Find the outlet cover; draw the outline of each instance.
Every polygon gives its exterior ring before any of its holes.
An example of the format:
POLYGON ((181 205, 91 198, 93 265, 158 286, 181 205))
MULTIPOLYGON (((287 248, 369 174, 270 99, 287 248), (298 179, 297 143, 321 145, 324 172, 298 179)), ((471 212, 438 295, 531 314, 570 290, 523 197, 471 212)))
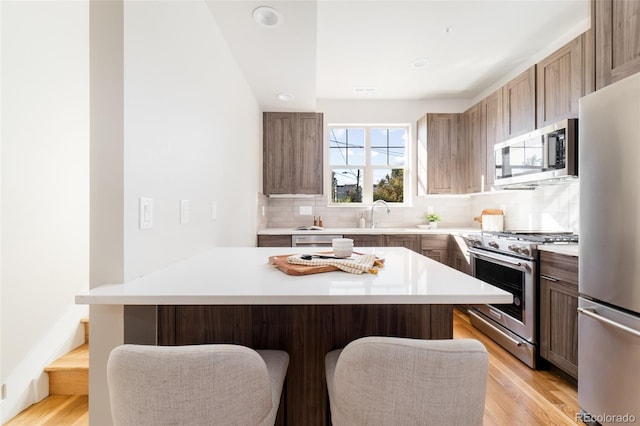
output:
POLYGON ((300 206, 299 209, 299 215, 312 215, 312 206, 300 206))

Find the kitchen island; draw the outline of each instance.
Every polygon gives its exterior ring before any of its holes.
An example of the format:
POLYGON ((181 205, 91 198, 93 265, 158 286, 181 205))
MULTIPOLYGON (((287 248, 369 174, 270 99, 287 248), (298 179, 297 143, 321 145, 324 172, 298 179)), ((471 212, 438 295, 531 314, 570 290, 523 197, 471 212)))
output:
POLYGON ((358 249, 384 259, 384 267, 378 273, 357 275, 339 271, 303 276, 290 276, 274 268, 268 261, 269 256, 309 252, 310 248, 218 248, 125 283, 100 286, 76 297, 76 303, 91 305, 91 320, 93 325, 94 313, 104 325, 110 323, 121 329, 122 342, 119 337, 95 335, 92 327, 90 367, 93 376, 90 383, 90 420, 92 424, 108 423, 109 417, 106 383, 102 378, 108 354, 112 347, 123 342, 168 345, 214 343, 235 343, 257 348, 285 350, 291 355, 282 407, 287 424, 323 425, 328 423, 324 368, 324 355, 329 351, 343 346, 356 338, 368 335, 381 335, 433 339, 452 338, 452 310, 454 304, 512 303, 510 294, 407 249, 390 247, 358 249))

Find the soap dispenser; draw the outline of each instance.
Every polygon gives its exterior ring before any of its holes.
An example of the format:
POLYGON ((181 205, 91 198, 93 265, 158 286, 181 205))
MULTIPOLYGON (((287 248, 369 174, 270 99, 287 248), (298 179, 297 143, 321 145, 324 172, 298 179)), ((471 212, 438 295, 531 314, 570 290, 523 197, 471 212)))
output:
POLYGON ((365 228, 365 222, 364 213, 361 213, 361 215, 359 219, 358 227, 361 228, 365 228))

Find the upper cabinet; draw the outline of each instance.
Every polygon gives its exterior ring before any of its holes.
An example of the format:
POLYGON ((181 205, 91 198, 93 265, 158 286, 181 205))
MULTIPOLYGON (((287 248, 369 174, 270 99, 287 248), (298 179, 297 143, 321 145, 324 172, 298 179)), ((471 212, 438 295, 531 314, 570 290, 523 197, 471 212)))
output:
POLYGON ((502 112, 502 89, 500 89, 482 100, 481 133, 482 140, 485 146, 484 172, 485 180, 485 189, 488 189, 490 185, 493 185, 495 176, 495 168, 494 145, 502 141, 503 137, 502 112))
POLYGON ((463 132, 461 136, 463 140, 464 157, 460 165, 466 172, 464 192, 468 193, 479 192, 482 188, 482 181, 486 171, 486 147, 482 132, 482 102, 479 102, 467 110, 463 115, 463 132))
POLYGON ((463 155, 459 148, 458 131, 459 114, 426 114, 426 120, 419 121, 418 126, 426 124, 427 160, 427 171, 428 193, 437 194, 462 193, 464 182, 466 177, 464 167, 460 167, 463 155))
POLYGON ((537 83, 536 87, 537 95, 537 120, 538 127, 543 127, 563 119, 578 117, 578 104, 579 98, 593 91, 593 82, 591 78, 593 67, 592 54, 585 49, 588 40, 586 32, 570 42, 552 54, 536 65, 537 83))
POLYGON ((592 25, 595 31, 595 57, 596 65, 595 70, 596 89, 599 89, 640 71, 640 0, 592 0, 592 25))
POLYGON ((507 139, 532 131, 536 129, 536 111, 535 106, 536 102, 535 91, 535 66, 533 66, 509 82, 502 88, 503 96, 503 137, 507 139))
POLYGON ((263 116, 263 191, 265 195, 276 194, 323 194, 323 114, 316 113, 265 112, 263 116))

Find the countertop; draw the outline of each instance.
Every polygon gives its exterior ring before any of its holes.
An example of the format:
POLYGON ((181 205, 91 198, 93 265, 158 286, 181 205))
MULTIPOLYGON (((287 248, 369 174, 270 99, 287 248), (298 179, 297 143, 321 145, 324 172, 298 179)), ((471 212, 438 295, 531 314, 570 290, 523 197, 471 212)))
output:
POLYGON ((360 252, 372 253, 385 260, 385 266, 376 274, 355 275, 340 271, 302 276, 289 276, 271 266, 268 261, 269 256, 309 252, 310 248, 217 248, 141 277, 124 283, 103 285, 76 296, 76 303, 104 305, 223 304, 235 305, 260 304, 444 304, 512 303, 511 294, 405 248, 392 247, 358 248, 360 252))
POLYGON ((422 229, 415 226, 413 227, 385 228, 384 227, 374 228, 325 228, 321 230, 297 230, 293 228, 268 228, 257 231, 257 235, 302 235, 343 234, 364 234, 368 235, 375 234, 440 234, 456 234, 480 232, 480 228, 448 228, 422 229))
POLYGON ((579 257, 579 244, 542 244, 537 246, 539 251, 544 251, 556 253, 566 255, 572 256, 579 257))

